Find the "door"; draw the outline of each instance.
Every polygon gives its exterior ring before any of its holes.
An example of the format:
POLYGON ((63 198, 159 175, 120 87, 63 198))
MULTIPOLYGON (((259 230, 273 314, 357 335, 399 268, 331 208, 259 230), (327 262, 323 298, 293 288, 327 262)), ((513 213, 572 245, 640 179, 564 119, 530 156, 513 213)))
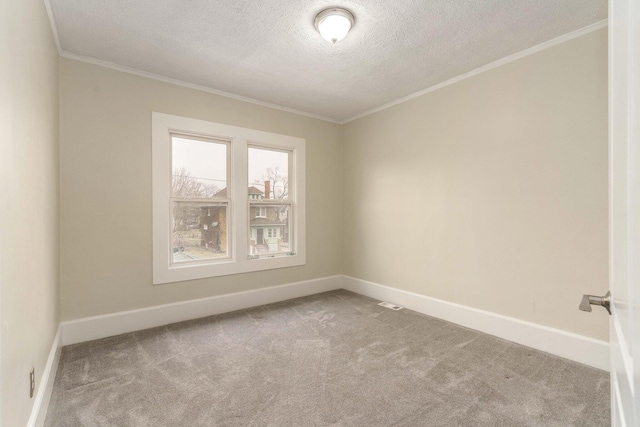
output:
POLYGON ((612 296, 612 313, 610 326, 612 407, 612 426, 640 426, 640 131, 640 94, 640 30, 639 17, 640 9, 638 0, 609 0, 609 116, 610 172, 610 289, 612 296))
POLYGON ((264 245, 264 229, 262 228, 258 228, 257 231, 257 245, 264 245))

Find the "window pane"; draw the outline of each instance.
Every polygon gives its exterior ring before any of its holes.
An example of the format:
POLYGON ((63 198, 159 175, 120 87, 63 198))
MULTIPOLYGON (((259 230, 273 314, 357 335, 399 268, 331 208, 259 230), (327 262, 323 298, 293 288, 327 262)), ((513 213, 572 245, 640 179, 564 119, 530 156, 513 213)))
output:
POLYGON ((248 175, 249 189, 248 194, 249 200, 261 200, 266 199, 285 200, 289 199, 289 152, 250 147, 248 150, 248 175))
POLYGON ((291 206, 287 204, 264 205, 258 206, 250 203, 249 214, 249 233, 250 255, 263 255, 284 254, 293 251, 290 242, 292 242, 290 218, 291 218, 291 206))
POLYGON ((226 192, 227 182, 227 144, 208 140, 191 139, 183 136, 172 135, 172 197, 185 198, 207 198, 216 197, 227 198, 226 192))
POLYGON ((178 263, 228 257, 229 251, 227 238, 228 234, 227 219, 227 207, 225 203, 183 202, 172 202, 172 263, 178 263))

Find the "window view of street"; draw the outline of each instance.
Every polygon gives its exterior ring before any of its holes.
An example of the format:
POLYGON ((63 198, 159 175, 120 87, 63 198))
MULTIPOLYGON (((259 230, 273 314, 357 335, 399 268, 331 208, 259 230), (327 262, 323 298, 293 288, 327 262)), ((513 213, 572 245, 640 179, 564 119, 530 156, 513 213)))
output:
POLYGON ((227 240, 227 198, 226 194, 227 178, 227 143, 195 139, 180 136, 172 136, 172 184, 171 191, 172 235, 172 263, 178 263, 228 257, 229 251, 227 240))
POLYGON ((227 211, 226 204, 181 202, 173 202, 173 227, 172 234, 173 262, 175 263, 226 257, 228 253, 227 240, 227 211))
MULTIPOLYGON (((205 140, 173 135, 172 140, 171 237, 172 263, 181 263, 202 261, 228 257, 230 253, 228 210, 230 198, 227 192, 227 166, 228 146, 224 141, 205 140)), ((249 209, 248 252, 250 256, 272 256, 291 252, 291 204, 289 200, 289 152, 250 147, 248 151, 248 189, 249 209)))
POLYGON ((248 193, 249 201, 249 252, 250 256, 261 255, 272 255, 290 252, 291 228, 290 220, 291 216, 289 200, 289 152, 250 147, 248 151, 248 181, 250 185, 248 193))
POLYGON ((289 225, 290 211, 290 205, 269 205, 262 207, 250 207, 250 216, 249 243, 250 255, 270 254, 290 252, 290 229, 289 225), (259 209, 264 209, 265 216, 257 216, 256 213, 259 209))

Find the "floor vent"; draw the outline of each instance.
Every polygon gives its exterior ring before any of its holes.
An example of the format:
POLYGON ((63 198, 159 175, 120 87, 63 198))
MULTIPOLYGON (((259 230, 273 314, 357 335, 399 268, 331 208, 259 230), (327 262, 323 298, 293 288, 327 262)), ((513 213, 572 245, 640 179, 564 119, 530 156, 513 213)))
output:
POLYGON ((378 305, 394 310, 401 310, 403 307, 386 302, 382 301, 384 302, 380 302, 378 305))

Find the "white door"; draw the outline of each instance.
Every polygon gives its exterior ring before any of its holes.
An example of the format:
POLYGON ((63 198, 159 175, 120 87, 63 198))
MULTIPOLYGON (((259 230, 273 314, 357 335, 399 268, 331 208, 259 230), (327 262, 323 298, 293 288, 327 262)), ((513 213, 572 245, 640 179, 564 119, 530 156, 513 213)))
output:
POLYGON ((640 0, 609 0, 609 102, 610 186, 610 285, 612 297, 612 313, 610 326, 612 406, 612 426, 640 426, 640 107, 640 0))

